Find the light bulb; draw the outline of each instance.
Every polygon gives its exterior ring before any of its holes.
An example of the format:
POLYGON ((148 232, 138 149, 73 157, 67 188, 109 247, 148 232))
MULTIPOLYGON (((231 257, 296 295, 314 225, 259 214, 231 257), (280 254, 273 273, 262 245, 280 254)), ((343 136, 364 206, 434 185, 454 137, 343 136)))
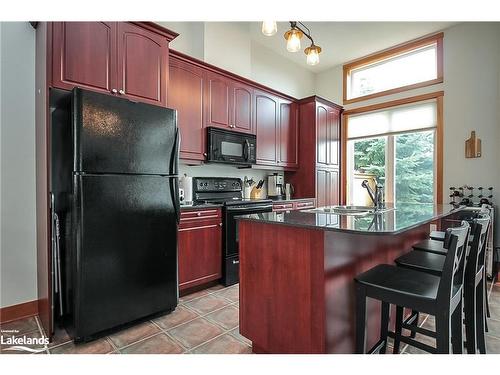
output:
POLYGON ((266 36, 272 36, 276 34, 277 32, 277 22, 275 21, 263 21, 262 24, 262 33, 266 36))
POLYGON ((319 53, 321 52, 321 48, 313 44, 311 46, 306 48, 304 51, 307 56, 307 64, 310 65, 317 65, 319 62, 319 53))
POLYGON ((299 32, 301 31, 294 29, 289 30, 285 35, 286 40, 287 38, 287 43, 286 47, 289 52, 296 52, 300 50, 301 48, 300 40, 302 36, 302 32, 299 32))

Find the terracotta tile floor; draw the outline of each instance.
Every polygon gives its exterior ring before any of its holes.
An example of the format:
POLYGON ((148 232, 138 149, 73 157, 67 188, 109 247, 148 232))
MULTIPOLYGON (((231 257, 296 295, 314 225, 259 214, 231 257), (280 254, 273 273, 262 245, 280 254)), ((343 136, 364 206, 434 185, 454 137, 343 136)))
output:
MULTIPOLYGON (((125 354, 140 353, 211 353, 216 354, 243 353, 251 353, 251 342, 239 334, 239 320, 238 285, 225 288, 219 285, 181 298, 175 311, 170 314, 136 325, 91 342, 82 344, 74 344, 63 329, 57 329, 53 341, 46 350, 40 352, 45 354, 78 353, 94 354, 101 353, 125 354)), ((486 336, 488 353, 500 353, 500 284, 489 288, 491 317, 488 321, 489 331, 486 336)), ((16 330, 15 335, 25 335, 29 337, 40 337, 41 329, 37 316, 1 325, 2 330, 16 330)), ((434 330, 434 317, 422 315, 420 325, 434 330)), ((408 354, 424 353, 418 349, 404 345, 401 353, 408 354)), ((425 337, 424 342, 434 345, 434 339, 425 337)), ((19 352, 5 351, 5 344, 0 349, 2 353, 21 353, 19 352)), ((388 352, 393 351, 390 343, 388 352)))

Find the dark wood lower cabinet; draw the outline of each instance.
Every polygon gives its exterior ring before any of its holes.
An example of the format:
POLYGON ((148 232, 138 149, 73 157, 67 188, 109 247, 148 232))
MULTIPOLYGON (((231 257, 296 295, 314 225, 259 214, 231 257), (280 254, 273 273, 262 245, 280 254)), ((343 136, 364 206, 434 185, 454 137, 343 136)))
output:
POLYGON ((178 263, 179 289, 182 290, 204 284, 221 278, 222 254, 222 222, 220 209, 210 209, 206 210, 191 210, 182 212, 178 235, 178 263))

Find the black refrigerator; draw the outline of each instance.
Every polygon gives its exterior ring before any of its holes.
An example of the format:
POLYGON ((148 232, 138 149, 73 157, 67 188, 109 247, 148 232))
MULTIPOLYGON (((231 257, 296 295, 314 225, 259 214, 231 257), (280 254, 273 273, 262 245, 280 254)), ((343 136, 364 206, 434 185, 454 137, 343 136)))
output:
POLYGON ((89 340, 108 330, 155 314, 172 311, 178 303, 177 260, 177 233, 180 212, 177 181, 179 136, 175 110, 131 101, 115 96, 101 94, 76 88, 64 99, 60 91, 54 93, 52 150, 54 210, 62 222, 61 259, 62 264, 61 315, 68 331, 75 341, 89 340))

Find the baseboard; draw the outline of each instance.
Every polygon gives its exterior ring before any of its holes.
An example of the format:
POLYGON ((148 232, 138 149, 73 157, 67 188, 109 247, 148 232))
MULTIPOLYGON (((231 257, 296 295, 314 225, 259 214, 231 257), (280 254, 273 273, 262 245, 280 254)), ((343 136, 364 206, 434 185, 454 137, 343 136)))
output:
POLYGON ((2 308, 0 308, 0 323, 5 323, 36 315, 37 315, 38 311, 38 300, 33 300, 35 301, 31 301, 23 303, 2 308))

